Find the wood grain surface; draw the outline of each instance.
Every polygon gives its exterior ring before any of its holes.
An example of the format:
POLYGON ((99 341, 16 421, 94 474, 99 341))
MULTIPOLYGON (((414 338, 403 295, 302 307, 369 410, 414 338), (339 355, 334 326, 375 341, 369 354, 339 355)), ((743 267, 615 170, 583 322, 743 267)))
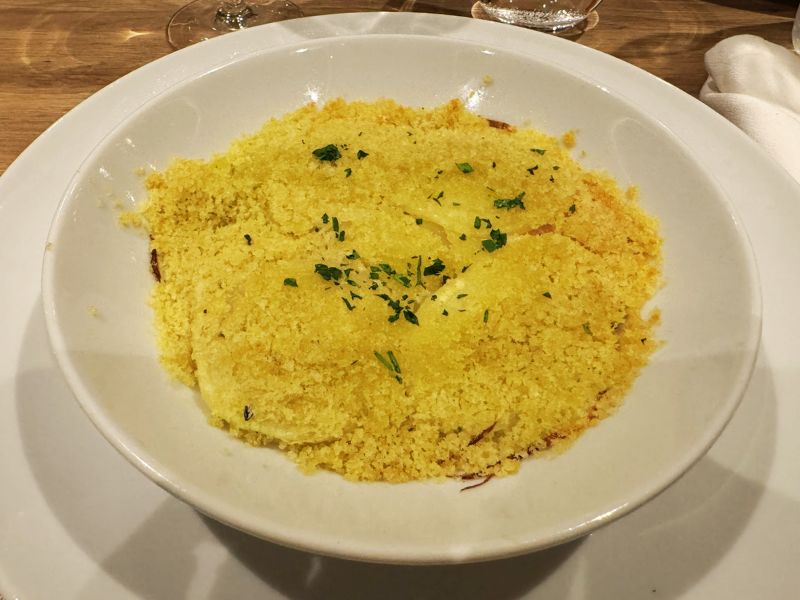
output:
MULTIPOLYGON (((104 2, 84 0, 0 0, 0 174, 47 127, 89 95, 129 72, 172 51, 165 38, 165 25, 172 14, 186 0, 111 0, 104 2)), ((791 45, 791 24, 798 3, 785 0, 607 0, 598 8, 599 20, 594 27, 575 38, 576 42, 607 52, 655 74, 695 96, 705 78, 702 54, 719 40, 735 34, 751 33, 787 47, 791 45)), ((364 10, 408 10, 470 16, 473 1, 362 0, 358 2, 295 0, 307 15, 364 10)))

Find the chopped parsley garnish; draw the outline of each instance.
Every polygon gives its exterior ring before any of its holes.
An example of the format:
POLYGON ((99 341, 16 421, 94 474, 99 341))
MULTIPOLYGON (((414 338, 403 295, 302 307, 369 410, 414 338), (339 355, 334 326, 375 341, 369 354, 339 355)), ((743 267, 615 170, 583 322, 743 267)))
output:
POLYGON ((568 209, 570 214, 572 214, 576 212, 576 206, 575 204, 571 204, 568 209))
POLYGON ((485 218, 475 217, 475 220, 473 222, 473 227, 476 229, 480 229, 482 225, 481 224, 485 224, 486 228, 490 229, 492 228, 492 224, 490 220, 485 218))
POLYGON ((333 217, 332 222, 332 228, 335 233, 338 233, 340 228, 339 222, 337 217, 333 217))
POLYGON ((248 234, 244 234, 244 236, 243 236, 246 241, 248 246, 251 245, 252 245, 252 237, 248 234))
POLYGON ((507 241, 507 235, 499 230, 493 228, 490 233, 490 239, 484 240, 482 241, 482 245, 487 252, 492 252, 506 245, 507 241))
POLYGON ((551 292, 547 291, 542 294, 542 295, 547 298, 550 299, 552 298, 551 292))
POLYGON ((486 323, 488 322, 489 316, 489 309, 486 309, 484 312, 483 318, 483 322, 486 323))
POLYGON ((532 175, 534 175, 536 170, 538 170, 539 166, 537 165, 533 167, 527 169, 527 172, 532 175))
POLYGON ((348 309, 350 311, 354 310, 355 307, 349 302, 347 298, 343 297, 341 297, 342 300, 348 309))
POLYGON ((432 197, 433 201, 437 203, 440 207, 441 205, 440 199, 444 196, 444 191, 440 191, 438 195, 436 197, 432 197))
POLYGON ((400 383, 402 383, 401 371, 399 363, 391 350, 387 352, 388 359, 378 352, 374 350, 374 355, 379 362, 388 370, 395 375, 395 379, 400 383))
POLYGON ((448 316, 449 314, 447 310, 445 310, 447 309, 443 310, 442 315, 444 316, 448 316))
POLYGON ((317 263, 319 264, 315 264, 315 272, 319 274, 321 277, 327 281, 331 281, 332 280, 336 282, 342 277, 343 273, 339 268, 333 267, 328 266, 322 263, 317 263))
POLYGON ((345 239, 345 232, 346 231, 342 230, 337 234, 337 239, 340 241, 344 241, 345 239))
POLYGON ((403 310, 403 315, 406 320, 411 323, 418 326, 419 322, 417 317, 414 312, 408 309, 403 310))
POLYGON ((585 334, 586 333, 588 335, 592 335, 592 331, 591 330, 588 322, 582 324, 582 328, 585 334))
POLYGON ((515 198, 509 199, 496 199, 494 202, 494 206, 497 208, 502 208, 509 209, 518 207, 525 210, 525 206, 523 202, 523 199, 525 195, 524 191, 518 194, 515 198))
POLYGON ((323 224, 327 224, 329 221, 329 217, 327 213, 324 213, 321 219, 323 224))
POLYGON ((323 147, 312 150, 312 154, 321 161, 333 161, 337 160, 341 158, 341 154, 337 146, 333 144, 329 144, 323 147))
POLYGON ((358 160, 361 160, 369 155, 368 153, 360 149, 357 151, 357 155, 356 155, 358 160))
POLYGON ((399 363, 396 358, 392 351, 388 351, 387 354, 393 368, 396 373, 401 373, 401 369, 400 368, 399 363))
POLYGON ((459 237, 459 239, 463 241, 467 239, 467 237, 465 233, 462 233, 459 237))
POLYGON ((437 275, 445 270, 446 266, 439 258, 435 258, 432 263, 432 264, 424 268, 423 275, 428 276, 437 275))
POLYGON ((245 404, 243 411, 243 417, 245 421, 249 421, 253 416, 253 414, 249 406, 245 404))
POLYGON ((559 165, 555 165, 551 168, 555 171, 559 170, 560 168, 560 166, 559 165))
POLYGON ((535 148, 531 148, 530 150, 540 155, 544 155, 546 151, 545 149, 535 148))
POLYGON ((470 163, 465 162, 463 163, 456 163, 457 168, 463 173, 467 174, 473 172, 474 170, 470 163))
POLYGON ((354 248, 350 254, 346 254, 345 257, 350 260, 355 260, 359 258, 360 258, 360 256, 357 251, 354 248))
POLYGON ((352 169, 348 167, 344 169, 346 178, 351 176, 352 174, 352 169))
POLYGON ((283 281, 283 285, 286 286, 294 287, 298 287, 297 283, 295 278, 285 278, 283 281))
POLYGON ((551 175, 550 174, 549 181, 552 183, 556 182, 555 181, 554 177, 551 175))
POLYGON ((468 294, 466 293, 461 293, 461 294, 456 295, 457 299, 461 299, 468 296, 468 294))
POLYGON ((421 218, 417 218, 416 217, 415 222, 417 225, 421 225, 423 223, 423 219, 421 218))
POLYGON ((467 265, 466 265, 461 269, 461 273, 464 273, 470 268, 471 264, 467 265))

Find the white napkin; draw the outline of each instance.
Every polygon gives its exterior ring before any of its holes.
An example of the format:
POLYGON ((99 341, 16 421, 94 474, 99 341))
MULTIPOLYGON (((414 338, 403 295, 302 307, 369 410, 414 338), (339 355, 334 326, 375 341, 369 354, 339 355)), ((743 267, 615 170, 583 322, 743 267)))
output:
POLYGON ((700 99, 739 127, 762 146, 800 183, 800 55, 753 35, 737 35, 718 43, 705 54, 705 64, 709 76, 700 93, 700 99))

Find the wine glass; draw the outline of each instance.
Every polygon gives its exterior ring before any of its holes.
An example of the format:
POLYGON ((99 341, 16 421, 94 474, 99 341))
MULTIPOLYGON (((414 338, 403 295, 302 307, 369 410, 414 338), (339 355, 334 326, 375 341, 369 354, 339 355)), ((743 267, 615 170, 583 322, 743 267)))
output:
POLYGON ((176 50, 222 34, 249 27, 303 16, 302 12, 291 0, 195 0, 181 7, 172 17, 167 26, 167 40, 176 50))

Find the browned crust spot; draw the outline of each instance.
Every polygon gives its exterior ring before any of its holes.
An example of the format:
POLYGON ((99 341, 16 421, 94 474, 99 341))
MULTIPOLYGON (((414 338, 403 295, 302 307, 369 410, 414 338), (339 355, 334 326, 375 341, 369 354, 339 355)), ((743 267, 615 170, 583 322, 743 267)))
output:
POLYGON ((498 120, 491 119, 487 118, 487 121, 490 127, 502 130, 512 132, 516 129, 511 125, 505 122, 498 120))
POLYGON ((150 258, 150 262, 151 270, 156 281, 159 282, 161 281, 161 275, 159 267, 157 249, 151 249, 150 258))

